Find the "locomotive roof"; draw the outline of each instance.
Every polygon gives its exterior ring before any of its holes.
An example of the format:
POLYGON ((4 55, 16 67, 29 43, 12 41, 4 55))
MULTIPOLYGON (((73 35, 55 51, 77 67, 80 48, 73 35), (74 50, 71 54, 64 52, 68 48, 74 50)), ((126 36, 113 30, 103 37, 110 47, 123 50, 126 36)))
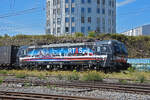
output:
POLYGON ((27 47, 29 48, 42 48, 55 47, 65 47, 74 46, 78 46, 91 45, 95 45, 100 44, 98 45, 103 44, 111 44, 113 42, 120 42, 116 40, 104 40, 102 41, 91 42, 77 43, 64 43, 56 44, 42 45, 37 45, 27 47))

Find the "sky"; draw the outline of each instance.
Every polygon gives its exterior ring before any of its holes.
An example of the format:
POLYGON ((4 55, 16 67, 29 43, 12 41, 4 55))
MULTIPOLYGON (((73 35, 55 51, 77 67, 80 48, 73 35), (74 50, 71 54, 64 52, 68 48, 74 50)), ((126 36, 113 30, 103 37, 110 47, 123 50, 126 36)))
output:
MULTIPOLYGON (((45 34, 46 13, 45 10, 46 0, 0 0, 0 35, 8 34, 8 35, 12 36, 18 34, 33 34, 31 35, 40 34, 45 34)), ((130 29, 140 26, 148 24, 150 24, 150 0, 117 0, 117 33, 123 32, 130 29)))

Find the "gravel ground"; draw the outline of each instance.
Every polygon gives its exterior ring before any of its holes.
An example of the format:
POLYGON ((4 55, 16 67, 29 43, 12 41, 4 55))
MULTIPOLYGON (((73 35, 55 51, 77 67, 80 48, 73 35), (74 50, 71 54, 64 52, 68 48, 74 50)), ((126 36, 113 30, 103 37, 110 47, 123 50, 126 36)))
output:
POLYGON ((100 90, 92 90, 90 91, 89 89, 85 89, 69 88, 63 88, 47 86, 47 87, 38 86, 36 87, 31 87, 33 86, 29 87, 28 85, 26 86, 22 86, 21 84, 15 85, 17 84, 6 84, 2 83, 4 84, 0 85, 0 90, 3 91, 17 92, 34 93, 36 93, 51 94, 58 95, 56 94, 62 95, 79 96, 91 97, 96 98, 102 98, 112 100, 150 100, 150 95, 145 95, 135 94, 119 92, 106 91, 100 90))

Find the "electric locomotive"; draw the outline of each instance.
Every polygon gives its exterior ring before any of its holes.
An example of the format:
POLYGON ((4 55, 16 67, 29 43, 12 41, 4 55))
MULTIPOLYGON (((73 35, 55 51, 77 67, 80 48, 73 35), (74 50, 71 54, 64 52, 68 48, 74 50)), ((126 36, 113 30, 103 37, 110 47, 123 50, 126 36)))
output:
POLYGON ((54 44, 44 45, 24 46, 20 47, 17 54, 17 58, 16 61, 17 65, 23 68, 28 68, 35 69, 33 68, 46 69, 92 69, 98 69, 96 70, 105 69, 112 69, 116 70, 123 69, 127 69, 129 66, 128 62, 127 64, 127 59, 128 53, 126 48, 124 44, 116 40, 105 40, 103 41, 88 42, 80 43, 68 43, 54 44))

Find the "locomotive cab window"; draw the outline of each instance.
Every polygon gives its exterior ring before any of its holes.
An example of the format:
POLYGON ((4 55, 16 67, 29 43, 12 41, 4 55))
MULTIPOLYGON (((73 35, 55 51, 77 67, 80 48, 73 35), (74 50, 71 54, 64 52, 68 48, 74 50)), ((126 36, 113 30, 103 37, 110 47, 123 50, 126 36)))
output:
POLYGON ((114 47, 114 54, 117 55, 124 54, 122 55, 127 55, 127 53, 128 55, 127 50, 124 44, 115 44, 114 47))

